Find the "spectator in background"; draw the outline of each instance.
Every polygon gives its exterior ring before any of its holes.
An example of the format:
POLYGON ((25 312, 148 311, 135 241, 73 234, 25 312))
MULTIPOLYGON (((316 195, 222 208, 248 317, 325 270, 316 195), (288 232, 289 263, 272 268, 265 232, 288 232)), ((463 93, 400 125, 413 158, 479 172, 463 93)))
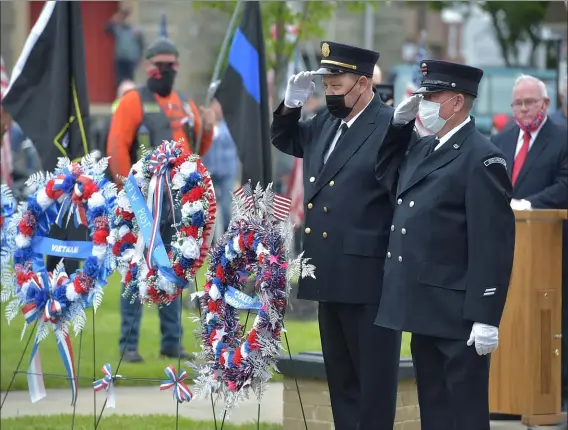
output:
POLYGON ((27 187, 25 183, 32 174, 41 170, 41 160, 35 147, 30 139, 26 138, 21 128, 16 122, 12 122, 9 132, 10 136, 12 155, 13 181, 12 190, 15 198, 19 200, 25 200, 27 196, 36 191, 27 187))
POLYGON ((126 8, 122 8, 114 14, 105 27, 105 32, 114 37, 115 43, 115 62, 116 86, 118 87, 123 80, 133 80, 136 68, 142 59, 144 48, 144 42, 142 33, 128 22, 130 14, 130 10, 126 8))
MULTIPOLYGON (((111 156, 109 168, 112 175, 128 176, 131 166, 137 161, 142 149, 149 149, 158 145, 164 140, 183 141, 183 149, 187 152, 198 146, 200 155, 205 154, 211 146, 215 121, 215 114, 212 109, 200 108, 188 97, 173 89, 179 66, 179 53, 173 42, 161 36, 148 47, 145 61, 147 80, 145 85, 124 93, 113 114, 107 145, 107 156, 111 156), (195 145, 197 138, 200 134, 202 128, 200 145, 195 145)), ((180 316, 181 297, 168 306, 159 308, 160 327, 162 334, 160 354, 165 357, 187 359, 191 357, 182 345, 183 332, 180 316)), ((124 352, 123 360, 127 362, 139 362, 143 361, 138 349, 142 311, 138 311, 139 302, 133 303, 121 295, 120 301, 121 317, 121 334, 118 347, 124 352)), ((169 207, 168 199, 164 199, 162 210, 163 216, 160 222, 160 231, 167 251, 171 245, 170 241, 175 230, 172 226, 173 214, 169 207)))
POLYGON ((501 132, 490 138, 503 152, 513 185, 513 197, 511 205, 515 210, 536 209, 565 209, 567 205, 568 187, 568 154, 566 130, 547 117, 550 102, 546 86, 542 81, 532 76, 522 75, 516 81, 513 88, 513 97, 512 104, 515 121, 501 132))
POLYGON ((215 122, 212 145, 207 153, 203 158, 203 163, 207 168, 211 175, 215 191, 218 207, 221 211, 221 217, 216 218, 222 222, 222 226, 223 232, 226 231, 229 225, 231 214, 232 196, 237 176, 237 165, 238 157, 236 147, 224 120, 221 104, 216 99, 212 99, 211 108, 215 114, 215 122))
POLYGON ((550 119, 563 126, 568 128, 568 76, 564 81, 563 87, 562 87, 560 92, 561 100, 561 105, 557 111, 550 115, 550 119))

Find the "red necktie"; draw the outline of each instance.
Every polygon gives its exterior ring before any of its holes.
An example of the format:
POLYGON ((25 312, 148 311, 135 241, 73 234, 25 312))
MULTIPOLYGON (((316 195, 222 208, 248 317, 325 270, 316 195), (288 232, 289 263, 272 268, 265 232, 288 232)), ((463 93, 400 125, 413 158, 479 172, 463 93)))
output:
POLYGON ((531 132, 525 131, 523 139, 523 144, 520 150, 516 156, 514 161, 512 175, 512 184, 514 185, 516 181, 528 154, 531 137, 531 132))

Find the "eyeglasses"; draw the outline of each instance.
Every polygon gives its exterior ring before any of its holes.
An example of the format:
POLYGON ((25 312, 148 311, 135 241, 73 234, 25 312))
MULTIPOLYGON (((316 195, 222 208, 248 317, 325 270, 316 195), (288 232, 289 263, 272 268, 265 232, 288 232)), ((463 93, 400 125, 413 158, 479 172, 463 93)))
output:
POLYGON ((543 100, 542 98, 534 99, 535 98, 531 98, 527 99, 521 100, 516 100, 510 105, 515 109, 519 109, 523 107, 523 105, 527 108, 529 109, 535 106, 535 105, 543 100))

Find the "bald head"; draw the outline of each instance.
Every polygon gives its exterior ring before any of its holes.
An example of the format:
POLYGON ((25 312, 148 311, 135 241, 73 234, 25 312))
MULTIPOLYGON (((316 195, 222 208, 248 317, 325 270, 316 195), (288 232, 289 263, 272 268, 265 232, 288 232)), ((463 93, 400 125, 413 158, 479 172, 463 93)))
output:
POLYGON ((377 64, 376 66, 375 64, 373 73, 372 82, 373 86, 377 86, 377 85, 381 84, 382 80, 382 74, 381 70, 377 64))
POLYGON ((119 98, 121 97, 128 91, 136 88, 136 85, 133 81, 129 80, 125 80, 120 83, 120 84, 117 90, 117 97, 119 98))

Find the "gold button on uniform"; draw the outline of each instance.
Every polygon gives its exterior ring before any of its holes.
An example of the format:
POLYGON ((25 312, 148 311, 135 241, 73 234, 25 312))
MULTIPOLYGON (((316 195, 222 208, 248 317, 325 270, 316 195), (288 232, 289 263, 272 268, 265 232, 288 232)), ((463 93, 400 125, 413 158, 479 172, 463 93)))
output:
POLYGON ((311 229, 308 227, 305 228, 305 233, 308 234, 310 234, 311 233, 311 229))
POLYGON ((326 236, 328 236, 326 232, 322 232, 324 233, 322 235, 324 239, 328 237, 326 236))
POLYGON ((326 207, 323 208, 324 212, 328 212, 328 208, 326 207))
POLYGON ((315 182, 315 177, 311 176, 313 177, 310 177, 309 181, 312 183, 315 182))
POLYGON ((334 186, 334 181, 332 181, 334 180, 330 181, 329 186, 332 187, 334 186))
POLYGON ((307 205, 308 209, 312 209, 313 208, 313 204, 311 203, 310 203, 307 205))

